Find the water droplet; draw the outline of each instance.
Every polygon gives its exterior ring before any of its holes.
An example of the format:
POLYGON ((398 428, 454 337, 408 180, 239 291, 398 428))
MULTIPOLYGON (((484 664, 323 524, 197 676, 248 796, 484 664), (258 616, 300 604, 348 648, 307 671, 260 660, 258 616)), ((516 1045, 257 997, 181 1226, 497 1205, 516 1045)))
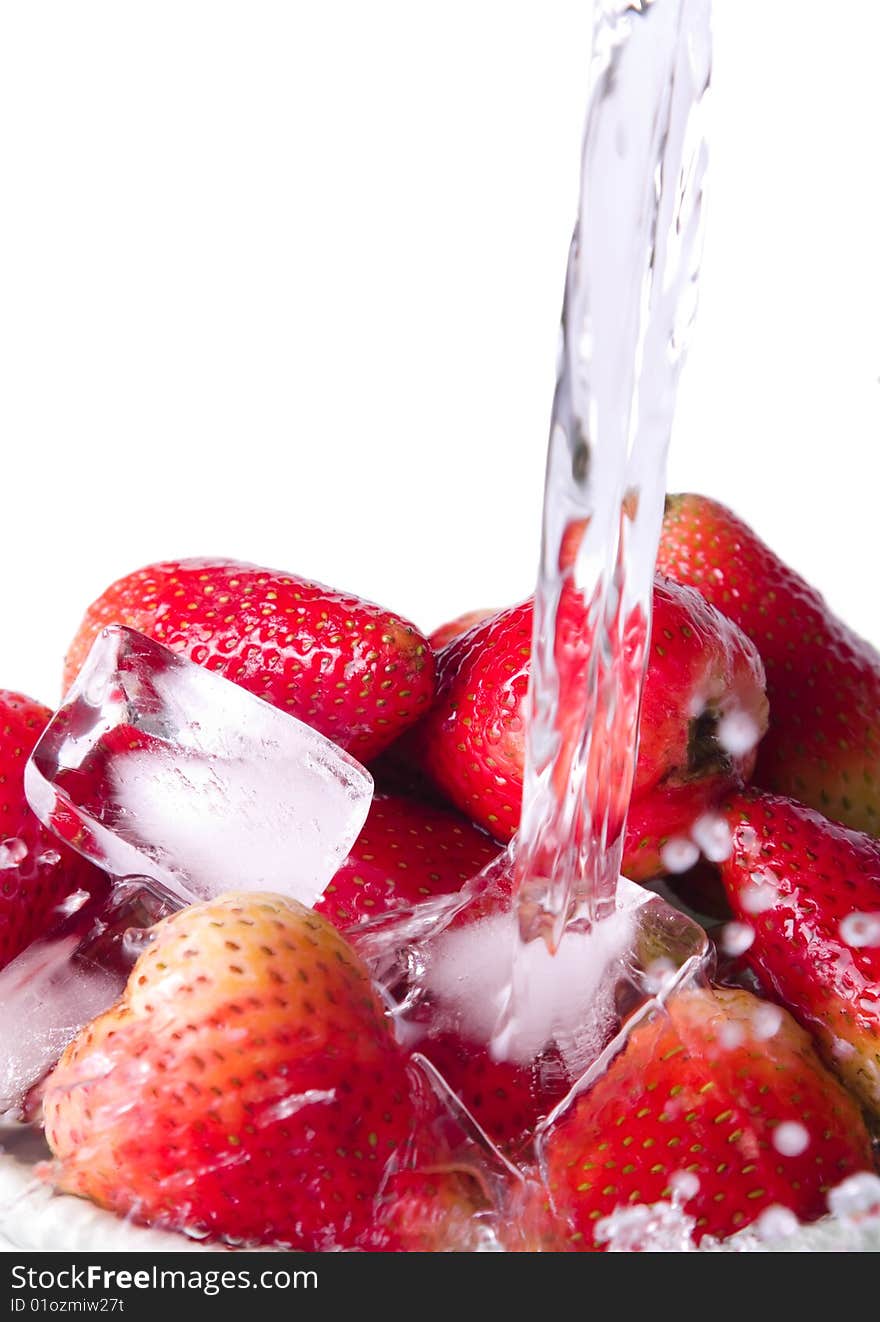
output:
POLYGON ((682 837, 673 837, 667 841, 661 850, 661 861, 664 868, 668 873, 677 874, 685 872, 691 868, 699 859, 699 847, 692 841, 682 837))
POLYGON ((758 835, 754 828, 746 824, 741 824, 734 830, 733 837, 737 852, 749 863, 755 863, 759 856, 760 848, 758 835))
POLYGON ((680 1205, 664 1202, 649 1206, 640 1204, 618 1208, 609 1216, 598 1221, 594 1232, 597 1242, 606 1244, 608 1252, 688 1252, 694 1249, 693 1234, 695 1221, 683 1212, 680 1205))
POLYGON ((117 663, 116 649, 108 648, 98 654, 98 660, 94 659, 95 653, 91 654, 85 670, 80 678, 83 699, 91 705, 98 707, 111 699, 110 690, 114 680, 117 663))
POLYGON ((743 889, 740 896, 741 905, 746 912, 755 915, 766 912, 774 907, 778 898, 778 879, 771 869, 764 868, 753 871, 750 875, 750 884, 743 889))
POLYGON ((211 1234, 211 1230, 207 1227, 199 1225, 186 1225, 181 1228, 186 1237, 198 1241, 207 1240, 211 1234))
POLYGON ((770 1242, 788 1238, 798 1231, 800 1224, 795 1214, 789 1209, 780 1205, 772 1205, 764 1210, 758 1218, 754 1228, 759 1238, 766 1242, 770 1242))
POLYGON ((797 1122, 783 1122, 773 1132, 772 1139, 773 1145, 781 1155, 791 1157, 799 1156, 806 1150, 810 1142, 810 1135, 806 1128, 797 1122))
POLYGON ((43 866, 50 867, 56 866, 61 860, 61 853, 53 849, 49 849, 42 852, 37 858, 37 863, 43 866))
POLYGON ((755 931, 750 925, 739 922, 730 922, 724 926, 721 935, 721 946, 724 953, 734 958, 744 954, 753 944, 755 937, 755 931))
POLYGON ((717 739, 722 748, 733 757, 743 756, 755 747, 761 736, 761 730, 752 717, 745 711, 739 709, 726 713, 721 719, 717 728, 717 739))
POLYGON ((724 818, 717 814, 708 813, 702 815, 695 821, 691 830, 692 837, 708 861, 718 863, 726 861, 730 856, 732 849, 732 839, 730 830, 724 818))
POLYGON ((675 1201, 680 1204, 688 1201, 698 1194, 700 1187, 699 1178, 692 1172, 682 1170, 673 1173, 669 1181, 675 1201))
POLYGON ((661 957, 654 960, 645 968, 644 981, 647 991, 656 996, 669 986, 676 974, 676 968, 670 959, 661 957))
POLYGON ((69 917, 76 913, 91 899, 90 892, 80 889, 73 892, 62 900, 57 907, 58 914, 63 917, 69 917))
POLYGON ((0 845, 0 869, 8 869, 16 866, 23 862, 28 854, 28 849, 25 843, 20 839, 14 837, 4 840, 0 845))
POLYGON ((154 937, 153 928, 143 928, 131 927, 126 930, 123 937, 122 948, 124 957, 134 963, 153 941, 154 937))
POLYGON ((871 947, 880 946, 880 913, 861 913, 855 912, 842 919, 839 925, 840 936, 846 944, 854 948, 871 947))
POLYGON ((784 1015, 780 1008, 771 1004, 765 1004, 760 1006, 755 1010, 752 1021, 755 1036, 760 1040, 767 1040, 776 1035, 783 1023, 784 1015))
POLYGON ((729 1020, 722 1025, 719 1031, 719 1042, 723 1049, 729 1050, 733 1050, 743 1043, 745 1035, 742 1025, 733 1020, 729 1020))
POLYGON ((880 1208, 880 1179, 877 1175, 867 1172, 860 1172, 844 1181, 828 1194, 828 1207, 832 1214, 840 1217, 858 1216, 880 1208))

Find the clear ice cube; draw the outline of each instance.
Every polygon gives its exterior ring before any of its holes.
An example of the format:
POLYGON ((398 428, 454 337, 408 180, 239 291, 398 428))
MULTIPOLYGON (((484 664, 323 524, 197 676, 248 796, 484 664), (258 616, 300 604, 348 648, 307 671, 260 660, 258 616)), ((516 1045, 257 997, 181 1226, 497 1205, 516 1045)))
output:
POLYGON ((273 890, 312 906, 336 872, 363 827, 372 796, 372 777, 359 763, 318 732, 222 677, 184 659, 132 629, 112 625, 99 635, 80 675, 36 747, 25 772, 27 800, 41 821, 113 877, 137 874, 152 878, 187 903, 208 899, 225 891, 273 890))
POLYGON ((0 1113, 20 1112, 32 1087, 51 1069, 79 1029, 117 1000, 151 926, 180 905, 176 898, 163 894, 145 878, 129 878, 116 884, 108 896, 79 894, 83 904, 77 909, 75 898, 52 931, 33 943, 0 972, 0 1001, 3 1029, 0 1039, 0 1113))
MULTIPOLYGON (((521 941, 515 901, 512 862, 509 854, 493 864, 458 895, 428 903, 404 918, 382 922, 352 934, 352 939, 385 990, 404 1045, 428 1058, 467 1106, 472 1062, 484 1060, 499 1085, 517 1094, 533 1125, 556 1114, 614 1045, 615 1052, 630 1026, 675 991, 710 973, 710 943, 702 928, 654 894, 622 878, 618 882, 615 913, 590 925, 569 925, 553 954, 543 940, 521 941)), ((494 1141, 518 1143, 515 1136, 492 1133, 494 1141)))

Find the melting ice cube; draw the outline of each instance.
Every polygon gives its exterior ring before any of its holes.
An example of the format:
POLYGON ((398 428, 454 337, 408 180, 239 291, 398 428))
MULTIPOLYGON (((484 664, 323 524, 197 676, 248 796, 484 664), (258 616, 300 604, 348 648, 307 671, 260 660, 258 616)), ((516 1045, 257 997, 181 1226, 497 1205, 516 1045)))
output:
POLYGON ((173 897, 163 895, 146 880, 131 878, 117 884, 109 896, 85 897, 82 907, 61 917, 56 928, 32 944, 0 972, 0 1006, 2 1010, 2 1033, 0 1037, 0 1114, 21 1108, 30 1089, 46 1074, 81 1027, 112 1004, 121 993, 141 945, 138 937, 179 905, 173 897))
POLYGON ((472 925, 452 926, 426 945, 420 963, 423 989, 437 1006, 452 1014, 468 1039, 486 1042, 492 1058, 525 1064, 555 1043, 570 1081, 582 1075, 617 1030, 621 1018, 704 972, 709 944, 701 928, 640 887, 620 877, 615 912, 584 930, 569 927, 553 955, 542 940, 520 944, 514 908, 492 913, 472 925))
MULTIPOLYGON (((517 1090, 520 1111, 535 1119, 554 1113, 632 1022, 680 988, 707 975, 710 945, 703 929, 658 897, 621 877, 617 890, 615 912, 589 927, 570 926, 552 955, 543 939, 521 944, 514 897, 510 855, 503 855, 456 895, 428 902, 413 913, 353 934, 354 944, 387 994, 401 1042, 428 1058, 467 1106, 473 1104, 473 1069, 491 1071, 498 1086, 517 1090)), ((503 1142, 518 1141, 516 1134, 491 1133, 503 1142)))
POLYGON ((149 876, 188 903, 229 891, 270 890, 313 904, 344 860, 365 821, 372 795, 372 777, 359 763, 318 732, 222 677, 192 663, 131 629, 112 625, 100 634, 80 675, 39 742, 26 769, 26 792, 32 808, 44 824, 113 876, 149 876))
POLYGON ((569 1073, 575 1078, 601 1051, 615 1017, 614 986, 621 973, 621 960, 632 939, 634 927, 631 914, 621 910, 595 925, 590 932, 566 931, 554 955, 542 939, 520 945, 516 909, 510 908, 470 924, 448 930, 427 947, 424 960, 423 988, 434 1004, 460 1024, 468 1040, 486 1043, 491 1058, 528 1066, 549 1044, 556 1043, 569 1073), (517 982, 522 990, 515 1017, 503 1012, 517 982))

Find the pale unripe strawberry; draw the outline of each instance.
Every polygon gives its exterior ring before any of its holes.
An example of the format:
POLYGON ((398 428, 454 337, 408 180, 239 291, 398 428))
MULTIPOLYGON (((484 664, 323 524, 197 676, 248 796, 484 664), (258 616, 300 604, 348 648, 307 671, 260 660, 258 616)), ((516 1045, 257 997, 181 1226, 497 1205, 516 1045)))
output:
POLYGON ((414 1123, 406 1067, 365 967, 330 922, 294 901, 271 895, 232 895, 182 911, 157 925, 153 942, 137 961, 120 1002, 86 1027, 68 1048, 47 1083, 44 1098, 46 1135, 55 1157, 54 1174, 59 1187, 143 1222, 234 1241, 276 1243, 312 1250, 356 1246, 367 1232, 390 1157, 405 1149, 414 1123))

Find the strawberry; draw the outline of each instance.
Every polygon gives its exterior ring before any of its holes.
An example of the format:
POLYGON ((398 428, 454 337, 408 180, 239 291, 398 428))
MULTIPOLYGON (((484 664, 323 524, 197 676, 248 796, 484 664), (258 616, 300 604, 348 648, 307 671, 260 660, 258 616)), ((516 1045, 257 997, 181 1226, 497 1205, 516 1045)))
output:
MULTIPOLYGON (((640 723, 640 746, 626 856, 639 878, 656 872, 659 844, 719 797, 731 782, 748 776, 755 759, 754 744, 767 724, 762 669, 753 647, 738 630, 694 592, 659 579, 655 582, 653 634, 640 723), (722 743, 726 730, 738 723, 750 731, 750 741, 722 743)), ((533 608, 530 600, 499 613, 454 639, 438 656, 438 699, 412 737, 421 766, 455 805, 499 839, 509 841, 518 826, 523 780, 525 705, 529 678, 533 608)), ((564 620, 559 665, 583 667, 588 661, 583 610, 574 608, 570 595, 564 620)))
POLYGON ((315 907, 341 930, 399 908, 407 908, 429 898, 457 891, 498 855, 499 847, 483 832, 456 813, 395 795, 376 793, 367 820, 351 852, 315 907))
POLYGON ((624 1048, 590 1089, 576 1098, 547 1135, 543 1148, 543 1169, 556 1212, 568 1222, 572 1244, 586 1251, 597 1247, 596 1224, 619 1208, 673 1199, 677 1176, 694 1176, 683 1210, 695 1220, 694 1237, 727 1236, 754 1221, 768 1206, 783 1205, 807 1222, 826 1211, 826 1192, 852 1173, 872 1168, 871 1143, 857 1106, 819 1062, 805 1032, 780 1010, 773 1035, 768 1036, 762 1003, 748 992, 737 990, 691 990, 672 997, 665 1010, 634 1027, 624 1048))
POLYGON ((377 1206, 373 1243, 374 1251, 401 1252, 476 1252, 493 1238, 489 1219, 491 1202, 481 1181, 473 1170, 451 1166, 434 1170, 407 1170, 391 1175, 377 1206))
POLYGON ((47 1138, 55 1157, 52 1173, 59 1187, 145 1223, 236 1241, 280 1244, 310 1250, 355 1246, 369 1238, 373 1208, 390 1157, 406 1148, 414 1119, 405 1064, 363 964, 328 921, 294 901, 268 894, 230 895, 177 913, 156 925, 152 944, 139 957, 120 1002, 81 1031, 47 1081, 43 1102, 47 1138))
POLYGON ((774 554, 746 524, 721 504, 698 495, 676 495, 668 497, 657 567, 678 582, 691 585, 739 626, 756 645, 765 665, 771 724, 759 752, 754 782, 772 792, 795 798, 854 828, 880 834, 880 655, 833 614, 821 596, 774 554))
POLYGON ((96 892, 104 887, 103 876, 79 858, 45 830, 30 809, 25 798, 23 778, 26 761, 52 714, 48 708, 18 693, 0 689, 0 969, 59 919, 58 905, 73 892, 82 889, 96 892))
POLYGON ((751 927, 755 937, 743 956, 764 983, 815 1035, 828 1059, 868 1106, 880 1113, 880 843, 866 835, 827 821, 818 812, 789 800, 754 791, 729 797, 724 811, 732 833, 732 853, 721 865, 721 878, 735 919, 751 927))
POLYGON ((437 694, 434 706, 413 734, 417 762, 452 803, 500 840, 510 840, 518 826, 522 788, 525 712, 532 625, 531 601, 499 612, 454 638, 437 656, 437 694))
POLYGON ((289 574, 224 560, 197 559, 151 565, 115 582, 91 605, 67 654, 64 683, 72 683, 99 631, 113 622, 135 628, 195 662, 221 674, 320 731, 364 763, 379 754, 430 705, 434 686, 434 660, 426 639, 409 622, 370 603, 289 574))
POLYGON ((438 652, 454 639, 489 617, 496 612, 484 610, 467 612, 440 626, 429 635, 429 641, 433 651, 438 652))
POLYGON ((478 1170, 462 1165, 451 1164, 434 1168, 402 1171, 390 1177, 377 1208, 374 1249, 384 1251, 413 1252, 463 1252, 486 1251, 525 1252, 569 1252, 564 1226, 557 1221, 547 1203, 546 1193, 536 1181, 509 1181, 492 1195, 478 1170))
POLYGON ((635 882, 649 882, 669 871, 663 856, 664 847, 670 840, 687 841, 697 821, 714 813, 728 784, 722 777, 712 776, 686 785, 659 785, 638 796, 630 803, 626 823, 625 848, 622 872, 635 882))

